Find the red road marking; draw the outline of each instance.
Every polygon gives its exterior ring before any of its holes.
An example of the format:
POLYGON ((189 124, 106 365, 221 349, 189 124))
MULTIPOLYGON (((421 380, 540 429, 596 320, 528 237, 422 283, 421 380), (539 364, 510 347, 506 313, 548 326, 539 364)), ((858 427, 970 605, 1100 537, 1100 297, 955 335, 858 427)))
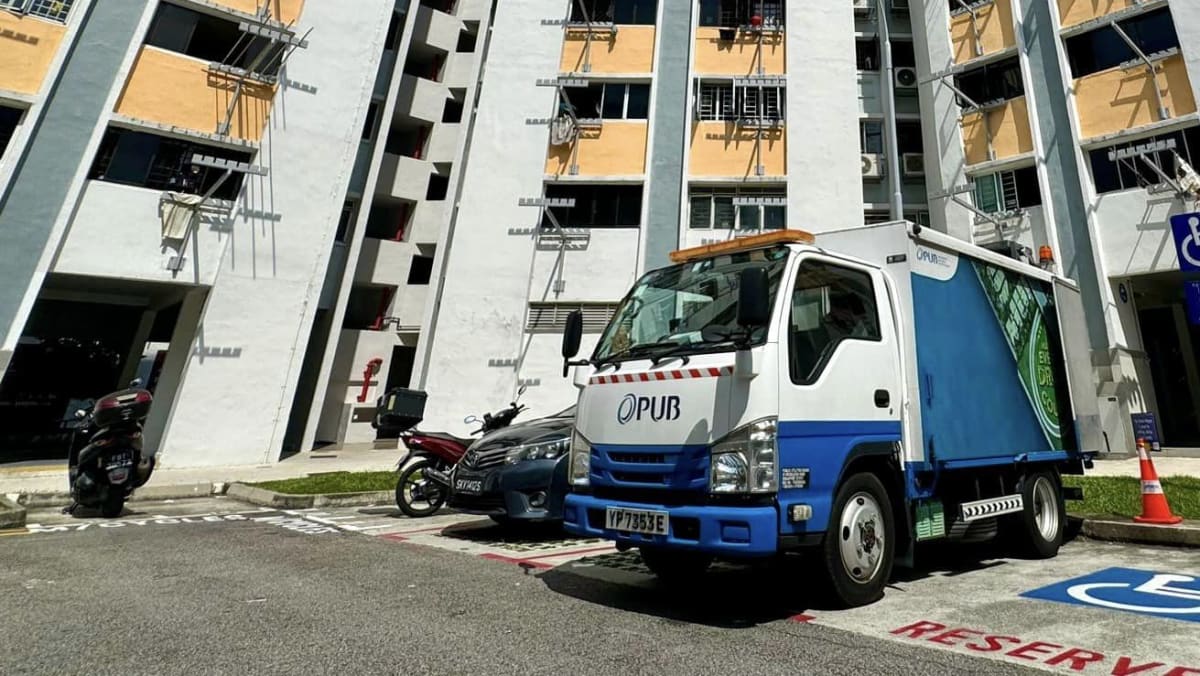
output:
POLYGON ((793 616, 789 618, 791 622, 804 623, 808 623, 816 619, 814 616, 809 615, 801 613, 793 616))
POLYGON ((562 551, 527 557, 517 560, 522 561, 530 561, 538 559, 553 558, 564 556, 616 550, 614 545, 609 545, 605 546, 593 547, 580 550, 576 550, 562 551))

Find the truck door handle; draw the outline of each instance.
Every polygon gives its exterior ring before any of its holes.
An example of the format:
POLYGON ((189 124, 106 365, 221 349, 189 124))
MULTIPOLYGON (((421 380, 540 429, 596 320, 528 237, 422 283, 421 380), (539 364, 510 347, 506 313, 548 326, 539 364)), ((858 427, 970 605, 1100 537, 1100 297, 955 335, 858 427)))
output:
POLYGON ((877 389, 874 393, 874 398, 875 406, 879 408, 887 408, 890 403, 890 395, 888 391, 884 389, 877 389))

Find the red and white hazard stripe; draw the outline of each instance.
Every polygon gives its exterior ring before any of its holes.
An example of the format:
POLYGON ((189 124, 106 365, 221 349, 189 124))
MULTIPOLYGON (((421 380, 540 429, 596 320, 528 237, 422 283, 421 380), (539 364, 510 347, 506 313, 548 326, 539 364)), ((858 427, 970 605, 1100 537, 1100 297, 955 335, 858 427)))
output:
POLYGON ((731 365, 724 367, 712 367, 657 371, 638 373, 617 373, 592 377, 589 381, 590 385, 646 382, 718 377, 732 374, 734 369, 731 365))

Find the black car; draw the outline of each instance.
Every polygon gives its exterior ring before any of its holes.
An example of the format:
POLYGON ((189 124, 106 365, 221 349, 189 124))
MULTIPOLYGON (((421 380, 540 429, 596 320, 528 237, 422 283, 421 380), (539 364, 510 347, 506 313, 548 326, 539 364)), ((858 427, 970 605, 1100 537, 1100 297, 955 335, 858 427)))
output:
POLYGON ((561 521, 567 488, 567 455, 575 418, 575 406, 554 415, 505 428, 484 437, 473 443, 451 474, 452 491, 447 506, 462 512, 486 515, 500 523, 561 521))

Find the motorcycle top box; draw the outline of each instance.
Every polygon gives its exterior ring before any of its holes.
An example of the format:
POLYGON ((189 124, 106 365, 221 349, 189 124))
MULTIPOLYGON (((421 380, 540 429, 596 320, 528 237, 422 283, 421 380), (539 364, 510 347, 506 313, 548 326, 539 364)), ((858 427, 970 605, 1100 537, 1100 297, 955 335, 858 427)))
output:
POLYGON ((404 388, 394 388, 378 399, 376 414, 372 421, 372 426, 376 429, 385 431, 402 432, 412 428, 422 421, 427 397, 427 393, 423 391, 404 388))
POLYGON ((145 389, 131 388, 108 394, 95 402, 93 416, 95 424, 101 428, 132 422, 142 422, 147 418, 152 401, 152 395, 145 389))

